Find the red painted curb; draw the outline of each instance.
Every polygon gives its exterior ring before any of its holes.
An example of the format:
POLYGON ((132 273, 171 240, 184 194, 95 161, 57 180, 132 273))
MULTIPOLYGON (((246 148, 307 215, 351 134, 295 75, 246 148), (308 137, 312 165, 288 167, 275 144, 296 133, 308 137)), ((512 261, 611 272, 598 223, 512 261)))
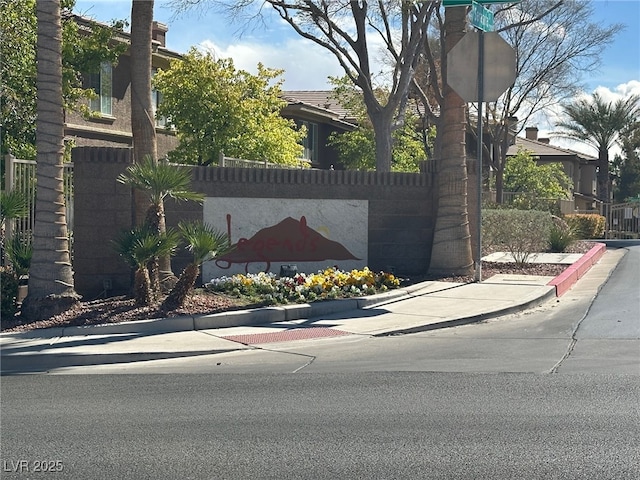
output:
POLYGON ((559 297, 568 291, 580 278, 586 274, 589 270, 602 256, 606 250, 606 245, 602 243, 596 243, 593 247, 577 261, 556 277, 547 284, 556 288, 556 296, 559 297))

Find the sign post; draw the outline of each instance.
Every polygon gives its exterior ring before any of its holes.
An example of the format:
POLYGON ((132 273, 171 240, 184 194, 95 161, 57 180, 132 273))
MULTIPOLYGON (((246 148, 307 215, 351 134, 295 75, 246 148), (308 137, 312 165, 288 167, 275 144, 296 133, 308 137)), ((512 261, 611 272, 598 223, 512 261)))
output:
POLYGON ((484 31, 479 30, 478 55, 479 66, 478 71, 478 107, 477 130, 477 223, 477 249, 476 258, 475 281, 480 283, 482 279, 482 183, 482 175, 483 149, 484 145, 483 140, 483 117, 484 87, 484 72, 483 68, 484 60, 484 31))
POLYGON ((483 139, 483 105, 485 101, 497 101, 501 94, 514 83, 516 72, 515 50, 493 31, 493 13, 480 4, 485 3, 500 3, 493 0, 443 0, 443 6, 472 5, 471 16, 471 24, 477 28, 479 32, 468 32, 453 48, 448 55, 447 77, 448 83, 466 102, 478 102, 477 135, 477 247, 475 263, 475 281, 481 282, 482 274, 482 168, 484 144, 483 139))

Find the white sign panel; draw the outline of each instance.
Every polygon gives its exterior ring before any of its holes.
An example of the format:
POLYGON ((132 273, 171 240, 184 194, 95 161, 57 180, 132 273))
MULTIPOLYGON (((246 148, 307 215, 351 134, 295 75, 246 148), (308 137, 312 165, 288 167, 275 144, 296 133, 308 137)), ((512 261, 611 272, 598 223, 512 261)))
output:
POLYGON ((347 200, 248 198, 224 198, 212 197, 205 199, 203 207, 203 221, 223 232, 229 233, 234 249, 226 255, 203 265, 203 282, 221 276, 249 272, 269 271, 278 274, 282 265, 296 265, 299 272, 310 273, 336 265, 343 270, 360 269, 367 265, 368 234, 368 200, 347 200))

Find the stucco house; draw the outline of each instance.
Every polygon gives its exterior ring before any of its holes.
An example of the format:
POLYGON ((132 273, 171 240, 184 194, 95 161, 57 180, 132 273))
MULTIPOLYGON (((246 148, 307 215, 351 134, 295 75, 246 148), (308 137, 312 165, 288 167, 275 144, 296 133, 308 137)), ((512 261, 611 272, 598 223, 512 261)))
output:
MULTIPOLYGON (((85 75, 83 88, 93 88, 99 97, 88 102, 90 109, 97 114, 89 119, 77 112, 70 111, 65 114, 64 132, 66 140, 73 140, 76 146, 122 147, 132 147, 131 113, 130 56, 128 50, 120 58, 116 66, 104 62, 99 74, 85 75)), ((182 57, 179 53, 167 49, 165 40, 168 29, 166 25, 154 21, 152 32, 153 43, 152 62, 153 69, 168 68, 170 61, 182 57)), ((163 122, 160 118, 156 123, 158 155, 162 157, 177 146, 178 140, 174 131, 165 127, 163 122)), ((89 31, 96 22, 81 16, 74 16, 81 31, 89 31)), ((130 33, 122 32, 115 35, 115 41, 130 44, 130 33)), ((155 104, 160 100, 160 93, 153 90, 152 95, 155 104)))
POLYGON ((516 137, 515 142, 507 151, 507 157, 516 155, 520 148, 531 151, 538 164, 560 163, 573 184, 572 190, 574 203, 574 211, 585 211, 598 210, 598 201, 596 197, 596 174, 597 158, 571 150, 550 145, 550 138, 538 138, 538 127, 526 127, 525 132, 525 137, 516 137))

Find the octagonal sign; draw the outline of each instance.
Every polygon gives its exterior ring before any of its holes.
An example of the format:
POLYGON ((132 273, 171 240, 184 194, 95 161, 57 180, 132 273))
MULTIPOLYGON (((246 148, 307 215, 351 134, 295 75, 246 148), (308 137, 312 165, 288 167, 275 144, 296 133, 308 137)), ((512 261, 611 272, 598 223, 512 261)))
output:
MULTIPOLYGON (((515 50, 496 32, 482 33, 484 43, 483 80, 483 102, 495 102, 514 83, 516 76, 516 57, 515 50)), ((448 84, 467 102, 479 101, 478 93, 479 44, 481 32, 468 32, 451 50, 447 56, 447 70, 448 84)))

